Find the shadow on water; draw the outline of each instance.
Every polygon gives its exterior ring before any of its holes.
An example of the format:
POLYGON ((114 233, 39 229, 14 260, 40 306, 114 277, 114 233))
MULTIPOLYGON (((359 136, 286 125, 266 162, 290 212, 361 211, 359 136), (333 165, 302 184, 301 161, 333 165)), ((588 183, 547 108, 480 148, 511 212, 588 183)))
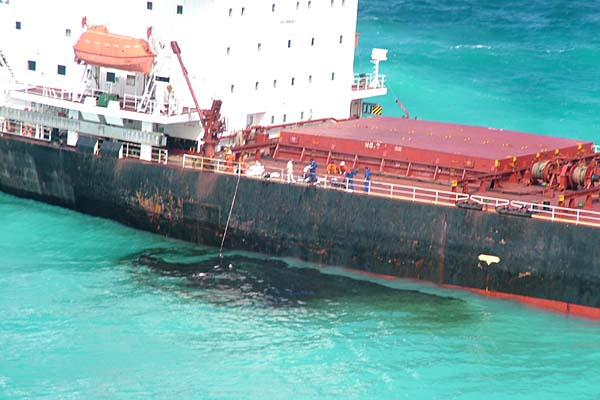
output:
POLYGON ((464 300, 410 290, 395 289, 372 282, 339 275, 322 273, 318 269, 293 267, 281 260, 237 255, 230 255, 221 260, 215 252, 201 249, 151 249, 128 257, 127 263, 133 266, 137 278, 142 284, 166 291, 177 290, 179 294, 189 298, 196 298, 214 304, 225 304, 235 306, 251 305, 262 307, 351 307, 355 310, 386 312, 405 312, 409 314, 419 314, 419 319, 441 323, 469 319, 473 314, 464 300))

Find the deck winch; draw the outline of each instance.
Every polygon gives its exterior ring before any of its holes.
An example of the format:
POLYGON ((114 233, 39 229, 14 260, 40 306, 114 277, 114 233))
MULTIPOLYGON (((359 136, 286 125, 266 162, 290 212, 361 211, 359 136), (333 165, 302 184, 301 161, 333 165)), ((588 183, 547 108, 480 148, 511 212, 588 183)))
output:
POLYGON ((550 160, 546 160, 540 161, 534 163, 531 169, 532 183, 543 184, 547 184, 551 183, 552 178, 554 175, 557 165, 550 160))

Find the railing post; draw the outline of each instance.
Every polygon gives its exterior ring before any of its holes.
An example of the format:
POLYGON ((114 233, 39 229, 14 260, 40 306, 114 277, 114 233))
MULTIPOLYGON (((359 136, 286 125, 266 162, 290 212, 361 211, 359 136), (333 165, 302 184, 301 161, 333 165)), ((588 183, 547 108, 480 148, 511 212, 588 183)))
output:
POLYGON ((393 184, 390 184, 390 198, 393 198, 393 194, 394 186, 393 184))
POLYGON ((416 199, 416 187, 413 187, 413 194, 412 201, 414 202, 416 199))
POLYGON ((186 154, 183 155, 182 168, 185 168, 186 156, 186 154))

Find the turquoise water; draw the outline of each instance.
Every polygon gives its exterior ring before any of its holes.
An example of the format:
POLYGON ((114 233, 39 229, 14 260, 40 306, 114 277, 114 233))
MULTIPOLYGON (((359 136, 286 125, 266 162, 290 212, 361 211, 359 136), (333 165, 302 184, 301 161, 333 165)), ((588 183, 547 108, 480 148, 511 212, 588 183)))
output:
MULTIPOLYGON (((344 270, 307 268, 295 261, 229 252, 220 267, 216 249, 204 248, 129 229, 108 221, 0 194, 0 398, 95 398, 336 399, 593 399, 600 398, 600 323, 551 313, 510 302, 400 281, 359 280, 344 270)), ((374 0, 361 2, 359 20, 361 39, 357 64, 366 71, 371 46, 389 48, 389 60, 381 65, 392 90, 417 117, 469 123, 594 140, 599 116, 600 3, 577 1, 423 1, 374 0)), ((401 115, 391 96, 381 101, 387 114, 401 115)))
POLYGON ((600 325, 596 322, 540 311, 514 303, 412 283, 393 281, 375 283, 349 279, 343 271, 306 269, 300 264, 226 252, 224 267, 218 267, 217 251, 136 231, 112 222, 0 194, 0 289, 0 398, 217 398, 222 399, 261 398, 435 398, 440 399, 519 398, 524 399, 599 398, 600 325))
POLYGON ((412 114, 420 118, 487 126, 597 141, 600 123, 600 2, 577 0, 485 0, 371 0, 359 2, 359 24, 360 40, 357 64, 360 70, 370 71, 369 59, 371 47, 389 48, 388 61, 381 63, 381 71, 387 75, 391 92, 387 99, 379 101, 388 115, 402 115, 400 108, 393 103, 395 94, 412 114))

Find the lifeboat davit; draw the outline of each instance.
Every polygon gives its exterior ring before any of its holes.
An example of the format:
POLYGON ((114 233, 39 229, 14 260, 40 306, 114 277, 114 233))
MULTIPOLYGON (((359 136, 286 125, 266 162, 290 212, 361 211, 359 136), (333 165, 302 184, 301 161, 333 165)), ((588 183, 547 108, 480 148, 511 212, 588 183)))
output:
POLYGON ((148 75, 152 69, 155 55, 152 52, 146 40, 109 33, 105 25, 96 25, 88 28, 81 36, 74 46, 75 58, 76 62, 130 71, 140 72, 148 75))

